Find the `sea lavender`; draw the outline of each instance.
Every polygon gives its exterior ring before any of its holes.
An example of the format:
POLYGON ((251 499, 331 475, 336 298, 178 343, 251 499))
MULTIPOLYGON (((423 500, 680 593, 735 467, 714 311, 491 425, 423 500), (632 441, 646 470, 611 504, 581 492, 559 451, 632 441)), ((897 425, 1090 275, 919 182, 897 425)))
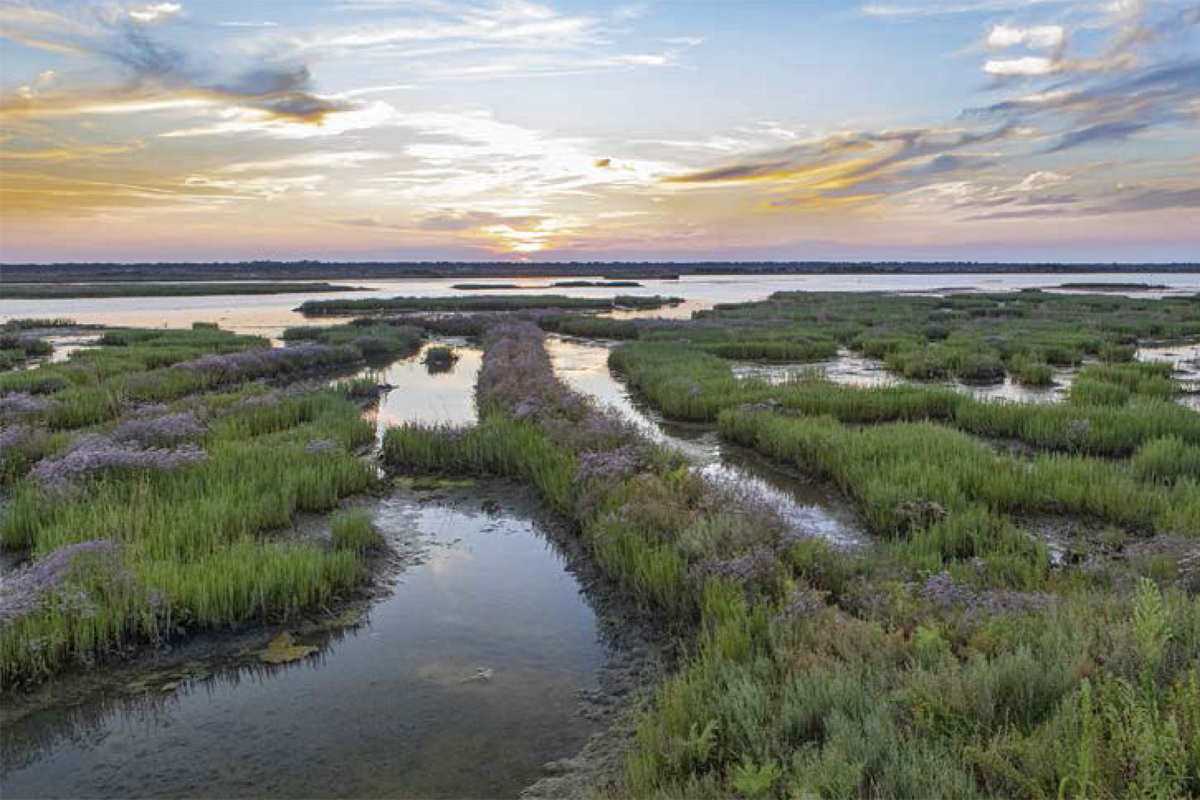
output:
POLYGON ((361 355, 355 347, 304 342, 300 344, 283 348, 260 348, 224 354, 209 354, 196 359, 175 364, 172 368, 210 374, 217 381, 237 381, 361 361, 361 355))
POLYGON ((592 450, 580 452, 576 480, 581 483, 594 480, 610 483, 617 482, 639 471, 642 460, 642 449, 634 445, 627 445, 616 449, 599 451, 592 450))
POLYGON ((728 558, 708 558, 695 564, 691 571, 698 583, 709 577, 728 579, 748 588, 754 587, 763 588, 768 586, 778 571, 780 562, 773 549, 764 545, 757 545, 728 558))
POLYGON ((24 446, 29 443, 40 430, 27 425, 9 425, 11 426, 0 427, 0 451, 24 446))
POLYGON ((184 445, 174 448, 141 448, 113 441, 111 438, 91 434, 78 437, 63 455, 53 458, 44 459, 36 464, 31 472, 34 478, 45 486, 64 486, 77 477, 92 473, 114 469, 172 470, 199 463, 207 457, 205 451, 193 445, 184 445))
POLYGON ((30 394, 26 392, 13 392, 0 396, 0 417, 15 418, 41 413, 49 409, 50 403, 48 399, 30 394))
POLYGON ((204 432, 204 427, 192 412, 179 412, 151 418, 138 418, 125 420, 116 427, 111 435, 112 440, 119 443, 137 444, 144 446, 153 445, 158 446, 174 444, 199 436, 204 432))
POLYGON ((782 608, 779 615, 782 619, 792 622, 810 619, 827 607, 826 599, 830 593, 804 585, 794 588, 782 608))
POLYGON ((1035 613, 1043 610, 1055 600, 1053 595, 1041 592, 1021 592, 1006 590, 977 591, 958 582, 946 571, 928 577, 922 588, 923 597, 933 605, 946 609, 961 609, 971 616, 988 616, 1010 613, 1035 613))
POLYGON ((503 408, 516 420, 540 420, 557 416, 581 420, 591 408, 590 404, 554 377, 552 366, 544 347, 545 334, 530 321, 498 323, 488 331, 486 349, 477 384, 477 396, 481 407, 496 406, 503 408))
POLYGON ((89 605, 87 596, 80 593, 66 591, 65 583, 85 563, 102 564, 113 580, 128 580, 130 576, 122 567, 119 545, 107 540, 93 540, 57 548, 45 557, 4 579, 0 584, 0 624, 6 625, 23 617, 40 606, 49 595, 58 593, 60 598, 72 602, 77 612, 87 615, 89 605))

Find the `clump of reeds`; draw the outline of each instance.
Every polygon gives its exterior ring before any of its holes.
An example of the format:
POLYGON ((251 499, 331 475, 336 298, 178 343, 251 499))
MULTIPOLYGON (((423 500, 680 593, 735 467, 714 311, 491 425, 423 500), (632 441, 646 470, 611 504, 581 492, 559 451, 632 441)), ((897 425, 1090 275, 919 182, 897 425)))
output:
POLYGON ((459 357, 454 348, 447 346, 431 346, 424 351, 423 362, 431 371, 442 371, 449 370, 457 361, 459 357))
POLYGON ((361 553, 380 545, 382 540, 368 513, 362 510, 337 511, 331 519, 331 543, 335 549, 361 553))

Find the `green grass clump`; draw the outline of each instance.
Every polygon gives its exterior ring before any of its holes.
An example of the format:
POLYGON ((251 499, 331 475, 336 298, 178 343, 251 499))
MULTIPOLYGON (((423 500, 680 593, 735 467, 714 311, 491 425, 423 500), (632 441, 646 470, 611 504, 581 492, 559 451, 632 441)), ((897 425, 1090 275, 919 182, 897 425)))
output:
POLYGON ((1009 364, 1010 372, 1015 380, 1022 385, 1033 387, 1047 387, 1053 385, 1053 369, 1050 365, 1043 362, 1024 359, 1018 359, 1009 364))
POLYGON ((1144 529, 1200 535, 1200 487, 1185 482, 1168 491, 1146 486, 1127 466, 1093 458, 1055 454, 1026 459, 998 453, 962 432, 929 423, 893 423, 860 429, 849 428, 830 418, 792 418, 769 412, 725 412, 720 420, 722 434, 776 458, 827 476, 857 500, 865 521, 875 532, 892 536, 923 528, 947 514, 981 505, 998 513, 1071 513, 1144 529))
POLYGON ((60 328, 75 327, 77 324, 75 320, 68 318, 18 318, 0 322, 0 332, 8 332, 38 329, 60 328))
POLYGON ((335 549, 361 553, 379 546, 382 540, 368 513, 362 510, 338 511, 333 515, 331 523, 331 542, 335 549))
POLYGON ((599 339, 622 340, 632 340, 640 337, 640 328, 634 320, 624 320, 584 314, 554 314, 537 319, 538 325, 544 330, 574 336, 599 339))
POLYGON ((300 326, 286 329, 281 337, 287 342, 312 341, 333 345, 347 345, 355 348, 367 359, 407 355, 417 352, 423 341, 424 335, 421 329, 413 326, 380 324, 374 325, 358 325, 348 324, 335 326, 300 326))
POLYGON ((84 355, 30 371, 55 378, 49 411, 6 432, 6 445, 0 455, 0 479, 10 487, 0 528, 0 546, 29 550, 36 560, 84 542, 105 540, 118 555, 102 569, 76 569, 38 598, 36 604, 0 628, 0 684, 40 679, 69 663, 87 663, 135 644, 175 635, 178 629, 222 627, 323 606, 361 579, 357 551, 365 540, 359 530, 340 533, 337 548, 270 540, 263 534, 289 524, 297 511, 323 512, 335 508, 343 497, 369 489, 375 480, 371 468, 353 453, 374 439, 373 425, 361 418, 357 405, 335 390, 282 393, 253 386, 222 393, 206 373, 165 366, 212 350, 230 352, 261 342, 203 326, 187 332, 116 331, 98 355, 84 355), (207 457, 195 464, 170 471, 112 469, 74 477, 69 487, 41 483, 27 474, 34 461, 55 455, 71 435, 46 429, 94 426, 90 434, 103 436, 129 400, 170 399, 192 394, 182 406, 208 422, 196 438, 207 457))
POLYGON ((425 351, 423 360, 425 364, 435 367, 448 368, 456 362, 459 357, 454 348, 447 346, 432 346, 425 351))
POLYGON ((337 393, 352 399, 372 399, 378 397, 380 390, 379 381, 373 377, 357 377, 338 380, 330 384, 330 388, 337 393))
POLYGON ((1071 385, 1069 396, 1071 403, 1116 406, 1124 405, 1135 396, 1169 401, 1180 392, 1180 387, 1173 377, 1174 366, 1168 362, 1136 362, 1121 364, 1097 364, 1085 366, 1071 385))
POLYGON ((986 437, 1019 440, 1038 447, 1108 456, 1127 456, 1143 443, 1158 437, 1174 435, 1190 443, 1200 443, 1200 415, 1177 404, 1155 399, 1132 398, 1120 407, 1091 404, 1025 404, 994 402, 963 402, 955 412, 953 424, 961 429, 986 437))
POLYGON ((1186 443, 1177 437, 1168 436, 1146 442, 1132 455, 1131 462, 1133 470, 1144 480, 1169 483, 1185 479, 1200 481, 1200 446, 1186 443))
POLYGON ((719 342, 700 345, 704 350, 726 359, 774 361, 815 361, 833 357, 837 352, 837 343, 832 341, 808 341, 800 339, 790 341, 745 339, 737 341, 719 342))

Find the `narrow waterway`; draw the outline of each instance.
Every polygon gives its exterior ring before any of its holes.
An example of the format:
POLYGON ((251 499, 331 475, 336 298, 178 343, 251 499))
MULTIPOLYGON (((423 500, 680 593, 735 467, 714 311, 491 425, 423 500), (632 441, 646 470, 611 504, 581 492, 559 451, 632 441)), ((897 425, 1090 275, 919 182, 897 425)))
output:
POLYGON ((853 546, 864 541, 866 535, 849 508, 833 491, 801 474, 774 464, 750 450, 722 440, 712 424, 683 424, 669 421, 634 398, 625 384, 613 376, 607 364, 609 346, 601 342, 550 337, 547 344, 556 374, 572 388, 614 409, 653 439, 677 449, 703 474, 719 479, 737 482, 751 488, 772 503, 797 531, 822 537, 842 546, 853 546))
MULTIPOLYGON (((611 608, 597 616, 596 581, 578 578, 579 560, 556 543, 564 540, 558 523, 540 509, 531 491, 500 481, 445 483, 421 488, 401 479, 387 496, 362 501, 400 563, 381 596, 360 618, 339 620, 327 629, 294 628, 297 642, 317 649, 296 662, 269 666, 256 655, 282 628, 237 636, 235 653, 218 642, 208 657, 171 672, 112 669, 116 684, 100 682, 85 693, 50 690, 44 703, 6 709, 0 734, 0 783, 5 797, 510 797, 543 776, 545 763, 574 756, 603 725, 602 715, 584 715, 582 701, 601 692, 605 667, 622 654, 612 639, 611 608)), ((479 363, 478 351, 462 346, 453 369, 431 372, 416 356, 377 373, 390 386, 375 415, 381 427, 401 421, 470 422, 474 415, 468 404, 479 363)))

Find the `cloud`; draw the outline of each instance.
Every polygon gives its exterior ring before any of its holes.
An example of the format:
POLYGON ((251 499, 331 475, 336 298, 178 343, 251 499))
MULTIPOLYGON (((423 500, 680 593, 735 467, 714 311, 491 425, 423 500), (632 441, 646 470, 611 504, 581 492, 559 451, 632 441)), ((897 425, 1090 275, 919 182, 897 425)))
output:
POLYGON ((301 120, 285 117, 255 107, 243 107, 225 110, 220 115, 221 121, 192 127, 168 130, 158 134, 162 138, 173 139, 229 135, 252 135, 283 139, 303 139, 336 136, 355 131, 395 125, 400 116, 391 104, 381 101, 365 104, 335 106, 336 113, 330 112, 317 117, 301 120), (295 124, 302 121, 309 124, 295 124))
POLYGON ((1028 175, 1019 183, 1013 187, 1014 191, 1022 191, 1026 192, 1037 191, 1063 183, 1069 180, 1069 176, 1053 171, 1037 171, 1028 175))
POLYGON ((871 17, 900 19, 978 13, 1000 11, 1012 11, 1020 8, 1041 5, 1066 4, 1074 0, 907 0, 907 2, 875 2, 866 4, 860 8, 860 13, 871 17))
POLYGON ((334 167, 357 167, 370 161, 388 158, 388 153, 370 151, 343 151, 339 152, 315 152, 280 158, 246 162, 238 162, 222 167, 221 172, 234 174, 250 172, 257 172, 334 167))
POLYGON ((1010 77, 1014 76, 1027 77, 1049 75, 1061 69, 1060 65, 1051 59, 1038 56, 1026 56, 1013 59, 998 59, 988 60, 984 66, 984 70, 987 74, 1003 77, 1010 77))
POLYGON ((179 3, 163 2, 161 3, 134 5, 127 12, 130 18, 140 23, 152 23, 177 16, 182 13, 183 7, 179 3))
POLYGON ((1034 197, 1023 203, 1021 208, 968 216, 967 221, 1022 219, 1045 217, 1089 217, 1102 216, 1118 213, 1131 213, 1180 209, 1200 208, 1200 187, 1177 188, 1132 189, 1092 200, 1084 200, 1076 196, 1042 198, 1034 197))
POLYGON ((235 196, 246 196, 266 200, 273 200, 285 196, 319 197, 324 194, 320 186, 327 181, 327 176, 320 174, 307 174, 287 177, 267 176, 246 179, 212 178, 205 175, 195 175, 187 177, 183 182, 184 186, 190 188, 206 188, 229 193, 235 196))
POLYGON ((992 27, 986 39, 987 46, 998 49, 1003 49, 1023 44, 1033 49, 1055 49, 1063 46, 1067 40, 1064 27, 1060 25, 1039 25, 1024 28, 1005 24, 999 24, 992 27))
POLYGON ((1048 148, 1048 152, 1056 152, 1091 143, 1122 140, 1150 128, 1173 124, 1195 125, 1195 98, 1200 95, 1200 58, 1125 70, 1091 79, 1084 83, 1067 84, 1048 92, 1040 92, 964 112, 964 118, 1003 118, 1014 124, 1046 122, 1057 126, 1057 141, 1048 148))
POLYGON ((1147 121, 1143 122, 1119 120, 1094 124, 1065 133, 1047 152, 1058 152, 1083 145, 1101 142, 1106 143, 1126 140, 1131 136, 1150 127, 1154 123, 1147 121))
POLYGON ((56 162, 98 158, 133 152, 143 149, 145 145, 140 141, 136 140, 128 144, 119 144, 111 145, 101 144, 85 145, 79 144, 35 150, 23 150, 5 149, 0 152, 0 161, 35 161, 56 162))
POLYGON ((812 178, 823 184, 838 184, 837 189, 900 166, 928 159, 934 171, 949 169, 967 163, 950 156, 951 151, 970 146, 993 142, 1011 136, 1012 132, 1007 126, 985 131, 918 129, 841 134, 795 146, 768 151, 735 163, 667 178, 666 183, 693 184, 763 180, 782 180, 812 178))
POLYGON ((301 49, 324 50, 344 48, 382 48, 443 41, 454 41, 464 44, 476 44, 565 48, 587 41, 599 33, 602 21, 590 16, 561 14, 550 6, 523 0, 509 0, 485 5, 428 4, 415 6, 416 14, 403 6, 394 7, 399 16, 386 16, 370 25, 362 24, 329 29, 296 41, 301 49))
POLYGON ((6 37, 37 48, 67 51, 91 63, 97 80, 71 88, 59 85, 30 84, 0 97, 0 119, 20 119, 109 112, 119 113, 160 108, 232 108, 253 112, 263 118, 303 124, 319 124, 329 115, 355 108, 349 100, 319 96, 312 91, 309 67, 302 63, 280 63, 264 57, 212 59, 208 53, 189 53, 185 47, 161 37, 147 24, 179 14, 179 4, 159 3, 132 7, 127 16, 105 14, 99 9, 75 19, 46 9, 14 4, 0 5, 0 24, 6 37))
POLYGON ((546 216, 538 215, 508 216, 492 212, 482 211, 469 211, 465 212, 445 212, 423 218, 417 223, 420 229, 430 231, 463 231, 498 226, 506 226, 510 228, 525 228, 537 226, 546 220, 546 216))
POLYGON ((385 223, 375 218, 369 217, 359 217, 334 220, 335 224, 350 227, 393 230, 411 230, 411 226, 395 223, 385 223))

